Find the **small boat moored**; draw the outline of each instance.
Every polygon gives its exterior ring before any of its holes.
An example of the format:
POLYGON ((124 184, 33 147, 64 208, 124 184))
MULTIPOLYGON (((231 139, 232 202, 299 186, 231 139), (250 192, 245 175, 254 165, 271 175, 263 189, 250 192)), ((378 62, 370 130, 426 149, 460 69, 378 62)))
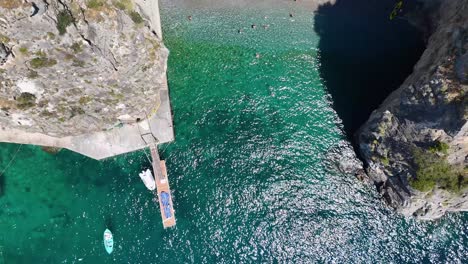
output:
POLYGON ((107 228, 104 232, 104 245, 106 250, 108 254, 111 254, 113 250, 113 244, 114 244, 113 240, 113 236, 110 230, 108 229, 107 228))
POLYGON ((142 171, 139 175, 146 187, 150 190, 155 190, 156 186, 156 183, 154 178, 150 170, 150 169, 145 170, 147 171, 142 171))

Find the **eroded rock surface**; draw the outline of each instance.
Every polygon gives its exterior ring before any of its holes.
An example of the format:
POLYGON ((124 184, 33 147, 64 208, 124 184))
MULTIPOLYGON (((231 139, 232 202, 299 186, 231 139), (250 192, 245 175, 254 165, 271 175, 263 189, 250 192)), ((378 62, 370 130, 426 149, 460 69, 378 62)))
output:
POLYGON ((56 137, 71 136, 110 129, 124 122, 134 122, 145 117, 145 113, 150 114, 159 105, 159 89, 164 81, 168 51, 150 27, 139 6, 132 0, 38 0, 34 1, 14 0, 0 0, 0 124, 1 128, 18 129, 28 132, 37 132, 56 137))
POLYGON ((431 16, 435 29, 429 39, 427 48, 411 74, 399 89, 392 93, 377 110, 373 112, 369 119, 357 133, 361 155, 368 166, 367 172, 370 178, 377 186, 381 194, 390 205, 406 215, 410 215, 425 219, 436 219, 448 211, 468 211, 468 168, 468 97, 468 0, 455 0, 453 1, 427 1, 433 10, 431 16))

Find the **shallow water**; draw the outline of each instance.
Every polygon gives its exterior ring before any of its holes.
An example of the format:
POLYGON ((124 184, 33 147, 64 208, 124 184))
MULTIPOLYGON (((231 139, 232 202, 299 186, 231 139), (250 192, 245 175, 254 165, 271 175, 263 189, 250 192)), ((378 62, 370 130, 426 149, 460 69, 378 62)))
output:
MULTIPOLYGON (((164 34, 166 44, 171 51, 168 72, 176 133, 176 142, 161 147, 161 155, 167 162, 178 226, 172 229, 163 230, 158 206, 137 175, 140 170, 150 165, 144 153, 138 152, 100 162, 66 151, 53 155, 43 152, 37 147, 23 146, 11 166, 4 175, 5 183, 4 194, 0 199, 0 263, 89 263, 300 263, 323 262, 367 263, 384 262, 461 262, 468 258, 468 214, 453 214, 433 223, 417 222, 397 216, 381 202, 373 188, 338 170, 336 164, 353 156, 330 97, 319 75, 318 45, 319 37, 314 31, 312 10, 286 3, 268 7, 203 8, 199 6, 182 6, 163 1, 164 34), (102 243, 102 234, 106 226, 114 232, 115 252, 108 256, 102 243), (252 23, 258 24, 256 29, 249 28, 252 23), (194 16, 191 22, 185 18, 189 15, 194 16), (268 29, 263 29, 262 24, 270 24, 268 29), (288 17, 292 9, 295 17, 288 17)), ((5 167, 17 149, 18 145, 2 144, 0 169, 5 167)))

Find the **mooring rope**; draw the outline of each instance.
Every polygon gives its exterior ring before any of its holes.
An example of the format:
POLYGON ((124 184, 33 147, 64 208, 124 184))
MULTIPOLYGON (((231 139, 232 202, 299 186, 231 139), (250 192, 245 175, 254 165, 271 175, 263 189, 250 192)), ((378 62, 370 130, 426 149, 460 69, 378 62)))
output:
POLYGON ((149 163, 151 164, 152 162, 147 153, 146 152, 146 148, 143 148, 143 151, 149 163))
POLYGON ((0 176, 2 176, 10 166, 16 157, 21 148, 22 148, 23 144, 20 144, 20 145, 17 149, 15 153, 7 165, 4 169, 0 174, 0 176))

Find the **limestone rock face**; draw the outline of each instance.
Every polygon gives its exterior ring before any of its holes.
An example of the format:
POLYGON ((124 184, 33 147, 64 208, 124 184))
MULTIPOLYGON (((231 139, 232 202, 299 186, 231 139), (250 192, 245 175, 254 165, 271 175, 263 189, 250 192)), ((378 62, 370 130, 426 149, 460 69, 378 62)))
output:
POLYGON ((427 48, 411 74, 399 89, 393 92, 370 117, 357 133, 358 142, 361 154, 368 167, 367 173, 387 202, 403 214, 424 219, 434 219, 440 217, 447 211, 468 211, 467 171, 468 159, 468 81, 468 1, 462 0, 452 1, 429 1, 433 10, 431 14, 435 29, 428 40, 427 48))
POLYGON ((0 0, 0 124, 2 128, 17 129, 28 132, 36 132, 52 136, 61 137, 111 129, 123 122, 132 122, 143 119, 159 106, 159 89, 164 82, 168 52, 159 38, 150 27, 147 19, 138 5, 132 0, 0 0))

